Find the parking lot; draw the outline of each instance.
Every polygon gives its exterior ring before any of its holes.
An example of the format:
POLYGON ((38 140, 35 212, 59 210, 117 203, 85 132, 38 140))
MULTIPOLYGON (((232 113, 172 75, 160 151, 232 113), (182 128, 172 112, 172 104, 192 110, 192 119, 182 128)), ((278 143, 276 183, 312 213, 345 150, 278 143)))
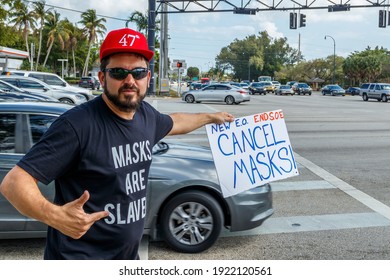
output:
MULTIPOLYGON (((310 96, 278 96, 269 94, 265 96, 251 96, 251 101, 237 105, 227 105, 223 103, 210 103, 188 104, 176 98, 147 97, 147 101, 159 110, 166 113, 181 111, 196 112, 228 111, 239 117, 282 108, 297 162, 300 175, 295 177, 272 183, 275 214, 260 227, 246 232, 224 233, 213 247, 205 252, 197 254, 182 254, 172 251, 162 242, 149 242, 146 235, 143 240, 140 254, 142 259, 157 260, 173 259, 194 260, 203 259, 224 260, 245 259, 256 260, 303 259, 308 260, 353 259, 379 260, 390 259, 390 196, 388 180, 390 137, 390 125, 388 119, 390 103, 371 101, 365 102, 358 96, 323 96, 317 92, 310 96)), ((0 240, 0 259, 42 259, 44 240, 0 240)), ((208 145, 206 130, 202 128, 190 134, 169 138, 170 141, 178 141, 200 145, 208 145)))

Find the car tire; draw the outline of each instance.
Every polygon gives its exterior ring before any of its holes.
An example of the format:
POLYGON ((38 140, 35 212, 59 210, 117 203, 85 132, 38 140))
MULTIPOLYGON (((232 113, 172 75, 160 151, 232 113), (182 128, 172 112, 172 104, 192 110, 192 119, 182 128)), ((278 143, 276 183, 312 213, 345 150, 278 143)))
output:
POLYGON ((185 97, 185 101, 188 103, 194 103, 195 101, 195 99, 193 95, 189 94, 185 97))
POLYGON ((225 102, 227 105, 233 105, 235 102, 235 100, 233 96, 229 95, 227 97, 226 95, 225 102))
POLYGON ((362 97, 363 101, 368 101, 368 97, 367 94, 363 94, 362 97))
POLYGON ((224 223, 224 216, 220 205, 210 194, 200 191, 194 190, 190 190, 177 195, 168 201, 162 210, 160 220, 163 237, 165 242, 173 249, 179 252, 188 253, 198 253, 207 250, 215 243, 219 236, 224 223))
POLYGON ((384 102, 388 102, 388 99, 386 95, 384 93, 381 97, 381 101, 384 102))
POLYGON ((74 103, 71 99, 67 98, 60 98, 59 101, 65 103, 70 104, 74 104, 74 103))

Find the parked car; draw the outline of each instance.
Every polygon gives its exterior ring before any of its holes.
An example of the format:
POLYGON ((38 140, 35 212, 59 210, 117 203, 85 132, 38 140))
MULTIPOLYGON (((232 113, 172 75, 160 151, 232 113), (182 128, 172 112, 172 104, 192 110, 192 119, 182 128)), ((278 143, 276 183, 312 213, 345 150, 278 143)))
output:
POLYGON ((7 82, 0 79, 0 83, 1 99, 13 99, 32 100, 36 100, 49 101, 58 102, 58 100, 52 97, 46 95, 35 93, 30 92, 19 88, 7 82))
POLYGON ((56 89, 52 88, 51 86, 37 79, 33 78, 15 75, 8 76, 0 76, 0 80, 5 81, 17 87, 28 91, 34 93, 43 94, 55 98, 61 102, 73 104, 77 105, 86 102, 87 100, 83 95, 68 91, 56 89))
POLYGON ((333 96, 340 95, 344 96, 345 95, 345 91, 341 86, 337 85, 325 85, 321 90, 322 94, 324 95, 328 94, 333 96))
POLYGON ((365 84, 363 84, 360 88, 360 94, 362 97, 364 101, 368 101, 370 99, 375 99, 379 101, 386 102, 390 99, 390 84, 386 83, 369 83, 366 88, 365 84))
POLYGON ((349 87, 345 90, 345 94, 352 95, 352 96, 357 95, 359 95, 360 89, 359 87, 349 87))
POLYGON ((293 90, 296 94, 301 95, 301 94, 306 95, 306 94, 310 95, 312 94, 312 90, 310 86, 306 83, 294 83, 292 87, 293 90))
POLYGON ((198 103, 206 101, 207 102, 224 102, 229 105, 236 104, 240 104, 241 102, 245 102, 250 101, 249 91, 232 85, 224 84, 212 84, 198 90, 191 90, 183 93, 182 100, 188 103, 194 103, 194 102, 198 103))
POLYGON ((276 95, 293 95, 295 94, 291 87, 288 85, 280 85, 279 88, 276 89, 275 92, 276 95))
POLYGON ((93 90, 97 89, 98 91, 100 88, 100 83, 98 79, 94 77, 90 76, 86 76, 88 77, 82 77, 79 81, 78 86, 79 84, 79 87, 87 88, 91 88, 93 90))
MULTIPOLYGON (((175 250, 188 253, 195 253, 203 251, 211 247, 217 239, 221 231, 225 227, 231 231, 237 231, 248 230, 259 226, 273 214, 271 185, 266 184, 230 197, 224 198, 220 186, 210 148, 168 143, 161 141, 153 147, 153 158, 149 176, 147 198, 147 209, 144 233, 150 236, 151 240, 162 239, 175 250)), ((25 102, 0 102, 0 142, 3 141, 4 150, 0 150, 0 162, 2 167, 0 171, 0 181, 4 178, 5 174, 9 171, 41 136, 58 116, 74 106, 61 103, 25 102), (13 139, 19 139, 18 143, 13 144, 13 139), (18 126, 26 129, 15 129, 18 126)), ((15 238, 41 238, 46 236, 47 225, 23 216, 0 194, 0 238, 4 239, 15 238)), ((54 181, 47 186, 38 182, 41 192, 51 201, 54 196, 54 181)))
POLYGON ((39 80, 51 86, 56 89, 68 91, 84 95, 87 100, 91 100, 95 97, 90 90, 79 87, 72 86, 59 76, 53 73, 33 71, 15 70, 9 70, 11 71, 4 72, 3 75, 17 75, 27 77, 31 77, 39 80))

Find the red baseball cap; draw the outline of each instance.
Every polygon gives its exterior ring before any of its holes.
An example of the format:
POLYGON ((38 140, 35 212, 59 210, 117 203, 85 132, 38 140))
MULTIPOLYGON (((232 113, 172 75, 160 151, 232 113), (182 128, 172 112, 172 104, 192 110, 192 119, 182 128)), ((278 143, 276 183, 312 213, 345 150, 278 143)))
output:
POLYGON ((120 29, 114 30, 108 33, 100 48, 100 61, 105 57, 115 53, 121 53, 126 52, 139 54, 145 57, 149 62, 153 57, 155 52, 149 50, 147 41, 145 37, 142 33, 136 31, 129 28, 124 28, 120 29))

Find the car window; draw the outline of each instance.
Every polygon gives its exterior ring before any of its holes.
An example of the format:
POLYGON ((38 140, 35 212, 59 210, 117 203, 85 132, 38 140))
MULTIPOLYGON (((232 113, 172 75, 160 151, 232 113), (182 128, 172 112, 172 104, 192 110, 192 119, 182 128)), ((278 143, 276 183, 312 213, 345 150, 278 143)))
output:
POLYGON ((375 84, 371 84, 369 87, 370 90, 371 88, 371 90, 375 88, 375 84))
POLYGON ((29 77, 35 78, 39 80, 44 81, 44 76, 41 74, 31 73, 30 72, 29 77))
POLYGON ((375 88, 376 90, 380 90, 381 88, 381 86, 380 85, 376 85, 375 88))
POLYGON ((34 144, 39 141, 42 136, 50 126, 56 119, 57 118, 56 116, 46 115, 40 115, 30 114, 29 116, 30 124, 32 139, 33 144, 34 144))
POLYGON ((45 82, 50 85, 53 85, 62 86, 64 83, 61 79, 56 76, 52 75, 45 75, 45 82))
POLYGON ((4 80, 10 84, 15 85, 13 86, 18 86, 17 83, 17 82, 16 78, 11 78, 4 80))
POLYGON ((390 90, 390 84, 386 84, 381 87, 386 90, 390 90))
POLYGON ((20 80, 20 87, 22 88, 39 89, 43 89, 44 87, 43 85, 37 82, 28 80, 20 80))
POLYGON ((50 126, 57 118, 57 116, 50 115, 10 113, 11 114, 0 114, 0 153, 24 153, 28 151, 33 144, 37 143, 50 126))
POLYGON ((0 153, 14 153, 15 151, 15 133, 16 115, 14 114, 0 114, 0 153))

